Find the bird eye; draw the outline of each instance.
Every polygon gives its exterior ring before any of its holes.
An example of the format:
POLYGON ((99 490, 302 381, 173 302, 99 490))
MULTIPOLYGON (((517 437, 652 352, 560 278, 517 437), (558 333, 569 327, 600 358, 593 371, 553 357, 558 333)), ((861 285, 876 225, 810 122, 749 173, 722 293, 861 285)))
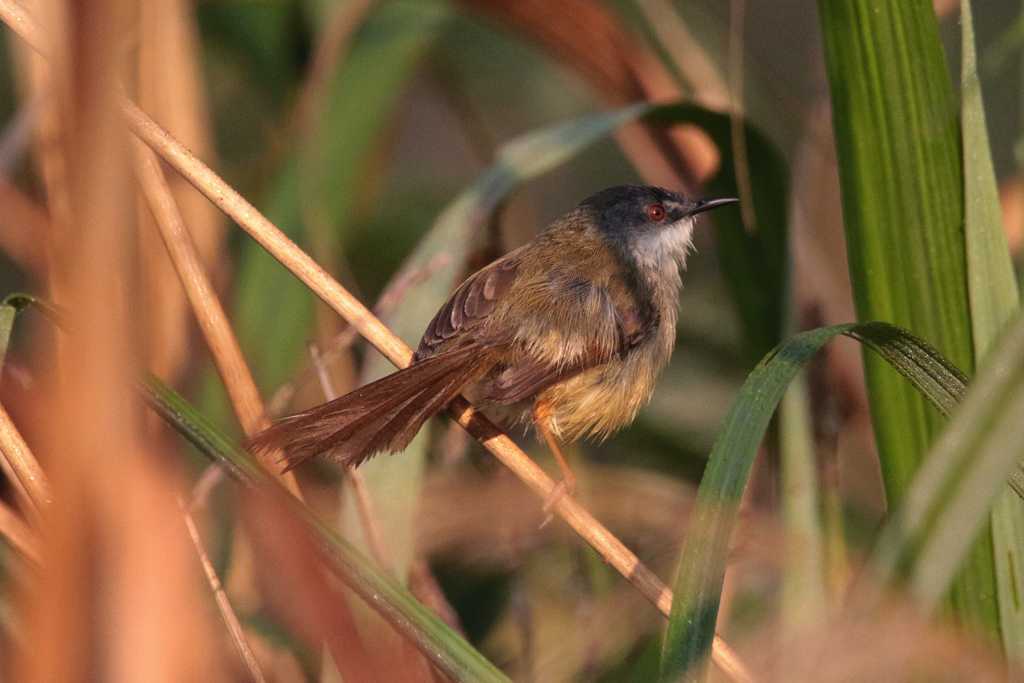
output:
POLYGON ((666 211, 664 206, 659 203, 648 204, 645 210, 645 212, 648 219, 653 222, 660 222, 664 220, 666 216, 666 211))

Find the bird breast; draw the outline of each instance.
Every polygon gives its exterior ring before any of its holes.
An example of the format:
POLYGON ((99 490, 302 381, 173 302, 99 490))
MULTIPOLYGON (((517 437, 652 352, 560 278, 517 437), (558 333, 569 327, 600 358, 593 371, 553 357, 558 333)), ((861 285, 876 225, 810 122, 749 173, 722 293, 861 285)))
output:
POLYGON ((669 360, 674 343, 675 328, 661 323, 650 337, 624 356, 584 372, 547 389, 538 396, 538 400, 547 406, 550 416, 550 428, 559 439, 569 443, 583 437, 604 439, 632 421, 640 409, 651 399, 657 378, 669 360))

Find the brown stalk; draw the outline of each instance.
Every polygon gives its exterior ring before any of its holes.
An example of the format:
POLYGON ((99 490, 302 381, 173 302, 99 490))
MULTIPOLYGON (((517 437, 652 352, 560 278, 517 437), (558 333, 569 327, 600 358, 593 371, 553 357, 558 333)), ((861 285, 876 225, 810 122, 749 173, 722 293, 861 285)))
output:
POLYGON ((38 523, 42 513, 52 502, 52 495, 47 477, 27 444, 24 440, 4 407, 0 404, 0 450, 3 456, 0 462, 6 476, 13 486, 30 518, 38 523))
POLYGON ((203 545, 202 540, 193 518, 186 508, 183 502, 179 502, 186 529, 201 563, 204 574, 213 594, 219 611, 234 644, 254 681, 264 683, 266 679, 249 644, 243 628, 232 606, 225 590, 203 545))
MULTIPOLYGON (((228 394, 235 413, 246 435, 251 436, 269 425, 257 387, 223 309, 202 264, 201 258, 191 234, 185 225, 175 199, 171 193, 159 161, 149 148, 136 141, 134 145, 136 176, 172 262, 196 317, 228 394)), ((281 453, 268 453, 265 459, 266 468, 279 477, 292 494, 302 498, 293 473, 280 474, 281 453)))
MULTIPOLYGON (((412 350, 339 283, 227 183, 130 101, 122 99, 121 108, 131 130, 240 226, 399 368, 411 363, 412 350)), ((570 497, 562 497, 554 511, 666 616, 670 615, 673 593, 624 544, 570 497)), ((542 499, 549 498, 556 484, 507 436, 463 399, 458 398, 449 409, 456 420, 542 499)), ((27 16, 13 0, 0 0, 0 17, 36 50, 41 49, 41 35, 27 16)), ((753 680, 736 654, 720 637, 715 636, 711 658, 734 680, 753 680)))
POLYGON ((29 528, 18 514, 4 502, 0 501, 0 535, 4 536, 13 548, 32 564, 38 566, 40 565, 40 556, 39 541, 34 532, 29 528))
POLYGON ((38 205, 23 194, 19 188, 4 179, 0 178, 0 205, 3 209, 0 213, 0 248, 20 267, 33 276, 40 277, 45 275, 45 250, 41 245, 48 232, 48 219, 38 205))
POLYGON ((38 449, 46 455, 54 498, 45 515, 39 589, 24 592, 22 610, 32 646, 18 655, 9 678, 21 681, 84 681, 100 677, 122 680, 220 680, 224 674, 209 645, 213 642, 195 570, 171 493, 176 477, 169 458, 153 457, 142 438, 141 407, 133 390, 136 352, 133 220, 125 129, 119 117, 117 93, 111 87, 121 66, 114 27, 123 26, 131 8, 127 0, 94 0, 59 4, 67 13, 66 31, 59 32, 52 67, 55 106, 68 113, 64 152, 70 222, 56 231, 51 270, 64 284, 56 303, 67 309, 68 342, 58 349, 60 375, 49 371, 35 397, 42 422, 38 449))
POLYGON ((729 58, 730 83, 733 101, 729 114, 733 156, 735 161, 735 177, 739 193, 741 217, 745 230, 749 233, 755 232, 756 226, 751 179, 743 116, 744 98, 744 42, 743 38, 746 10, 745 0, 731 0, 730 11, 729 58))
MULTIPOLYGON (((391 572, 392 563, 387 552, 376 517, 371 496, 362 473, 358 468, 348 467, 346 473, 355 496, 356 508, 372 555, 382 569, 391 572)), ((312 364, 318 376, 325 399, 329 401, 339 397, 335 389, 319 349, 315 344, 310 344, 309 349, 312 364)))
MULTIPOLYGON (((146 38, 139 42, 136 55, 137 73, 133 81, 139 104, 180 140, 205 158, 212 160, 208 110, 199 61, 200 49, 191 0, 162 0, 158 2, 139 2, 137 12, 138 34, 146 38)), ((153 218, 140 206, 140 228, 138 232, 140 268, 140 290, 144 303, 140 315, 148 370, 172 384, 189 361, 193 329, 188 299, 178 284, 178 278, 157 230, 152 228, 153 218)), ((203 264, 216 265, 226 230, 221 216, 193 187, 176 176, 166 182, 203 264)))

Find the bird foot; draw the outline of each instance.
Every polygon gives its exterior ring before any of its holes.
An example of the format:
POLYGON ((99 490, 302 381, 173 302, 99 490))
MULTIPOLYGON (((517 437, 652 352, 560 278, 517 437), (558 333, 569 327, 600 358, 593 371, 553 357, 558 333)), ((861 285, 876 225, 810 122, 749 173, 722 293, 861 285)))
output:
POLYGON ((562 499, 567 496, 571 497, 575 491, 575 477, 568 479, 564 479, 558 482, 551 492, 545 499, 542 508, 545 516, 539 527, 542 529, 552 521, 554 515, 552 511, 562 499))

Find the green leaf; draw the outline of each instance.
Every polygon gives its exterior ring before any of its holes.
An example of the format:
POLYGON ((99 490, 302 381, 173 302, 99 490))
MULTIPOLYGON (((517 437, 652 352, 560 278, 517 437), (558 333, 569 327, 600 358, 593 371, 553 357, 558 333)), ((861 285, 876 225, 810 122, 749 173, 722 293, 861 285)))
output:
MULTIPOLYGON (((944 355, 970 374, 975 366, 966 264, 960 136, 956 105, 931 0, 818 0, 831 95, 849 265, 858 317, 862 320, 884 320, 906 328, 935 345, 944 355)), ((941 431, 943 419, 879 360, 867 355, 865 362, 874 429, 890 509, 898 507, 920 462, 941 431)), ((980 537, 950 595, 957 618, 995 635, 999 628, 992 536, 987 532, 980 537)))
POLYGON ((914 478, 902 505, 888 520, 880 536, 873 559, 873 565, 883 581, 905 575, 909 580, 910 592, 928 608, 934 608, 942 598, 995 500, 1004 491, 1007 478, 1024 452, 1024 317, 1019 317, 992 351, 953 417, 914 478))
POLYGON ((816 329, 792 337, 763 359, 747 378, 721 428, 698 491, 697 500, 680 555, 673 606, 662 649, 661 681, 676 681, 682 675, 688 680, 700 680, 703 661, 712 644, 729 546, 740 500, 759 446, 774 412, 790 383, 804 365, 826 343, 840 334, 852 337, 868 347, 906 379, 941 412, 948 414, 966 390, 965 377, 926 343, 903 330, 887 323, 848 324, 816 329))
POLYGON ((394 580, 377 569, 373 563, 323 523, 301 502, 287 494, 280 485, 244 451, 237 447, 179 395, 155 378, 149 378, 140 386, 145 399, 157 413, 212 461, 223 465, 234 478, 258 491, 283 496, 292 512, 312 529, 330 561, 328 568, 399 631, 409 638, 437 668, 456 681, 508 681, 498 669, 394 580))
POLYGON ((961 88, 962 104, 962 143, 964 158, 965 237, 970 310, 974 344, 977 355, 982 357, 1020 305, 1016 279, 1005 233, 997 183, 993 166, 980 82, 978 76, 970 0, 963 0, 961 10, 963 35, 961 88))
MULTIPOLYGON (((977 358, 983 361, 990 347, 1019 306, 1018 288, 1003 225, 999 193, 992 161, 980 80, 978 76, 971 3, 963 0, 961 4, 962 46, 961 95, 962 144, 964 163, 965 230, 967 280, 974 347, 977 358)), ((992 509, 992 534, 1000 624, 1004 649, 1013 659, 1024 660, 1024 608, 1019 599, 1024 587, 1024 501, 1006 489, 1001 493, 992 509)))
POLYGON ((18 314, 30 306, 36 307, 48 318, 52 320, 55 324, 59 324, 59 311, 52 305, 44 302, 31 295, 20 293, 13 293, 6 296, 0 303, 0 371, 3 368, 15 320, 18 314))

